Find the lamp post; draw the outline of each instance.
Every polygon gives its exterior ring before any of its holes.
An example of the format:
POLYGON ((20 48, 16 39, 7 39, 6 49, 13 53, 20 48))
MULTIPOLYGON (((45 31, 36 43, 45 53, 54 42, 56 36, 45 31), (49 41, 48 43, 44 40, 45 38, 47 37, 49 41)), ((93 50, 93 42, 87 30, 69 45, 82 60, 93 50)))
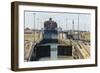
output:
POLYGON ((80 32, 79 27, 79 13, 78 16, 78 41, 79 39, 79 30, 80 32))
POLYGON ((34 23, 33 28, 34 26, 33 30, 34 34, 33 32, 34 36, 34 44, 35 42, 35 17, 36 13, 33 13, 34 21, 34 23))
MULTIPOLYGON (((74 36, 74 18, 72 21, 72 35, 74 36)), ((74 39, 74 37, 72 38, 74 39)))
POLYGON ((66 19, 66 39, 68 34, 67 31, 67 30, 68 26, 67 28, 68 22, 67 16, 66 19))

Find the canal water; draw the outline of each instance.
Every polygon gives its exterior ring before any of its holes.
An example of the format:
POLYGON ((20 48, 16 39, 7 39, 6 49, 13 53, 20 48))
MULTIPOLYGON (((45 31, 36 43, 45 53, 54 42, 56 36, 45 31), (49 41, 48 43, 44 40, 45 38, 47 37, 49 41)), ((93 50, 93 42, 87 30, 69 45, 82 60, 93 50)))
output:
POLYGON ((50 51, 51 49, 50 54, 50 59, 53 60, 57 60, 58 54, 58 50, 57 52, 58 46, 58 44, 50 44, 50 51))

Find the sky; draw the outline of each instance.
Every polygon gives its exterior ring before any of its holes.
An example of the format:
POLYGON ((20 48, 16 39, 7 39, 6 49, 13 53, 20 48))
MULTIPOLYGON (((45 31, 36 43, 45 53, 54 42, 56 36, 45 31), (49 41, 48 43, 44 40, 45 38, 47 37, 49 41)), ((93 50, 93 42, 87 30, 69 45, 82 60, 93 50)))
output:
POLYGON ((91 21, 91 15, 90 14, 78 13, 74 13, 68 12, 70 13, 66 12, 67 13, 59 12, 61 13, 57 12, 48 12, 44 11, 46 12, 42 11, 44 12, 40 11, 42 12, 34 11, 24 11, 24 19, 25 21, 24 22, 25 28, 38 29, 40 30, 41 29, 44 27, 44 22, 48 20, 50 19, 48 18, 52 18, 52 20, 56 22, 58 26, 58 28, 61 27, 63 31, 64 29, 64 31, 67 30, 72 30, 73 27, 75 29, 73 30, 78 30, 78 23, 79 25, 79 30, 88 31, 92 30, 90 29, 91 21))

